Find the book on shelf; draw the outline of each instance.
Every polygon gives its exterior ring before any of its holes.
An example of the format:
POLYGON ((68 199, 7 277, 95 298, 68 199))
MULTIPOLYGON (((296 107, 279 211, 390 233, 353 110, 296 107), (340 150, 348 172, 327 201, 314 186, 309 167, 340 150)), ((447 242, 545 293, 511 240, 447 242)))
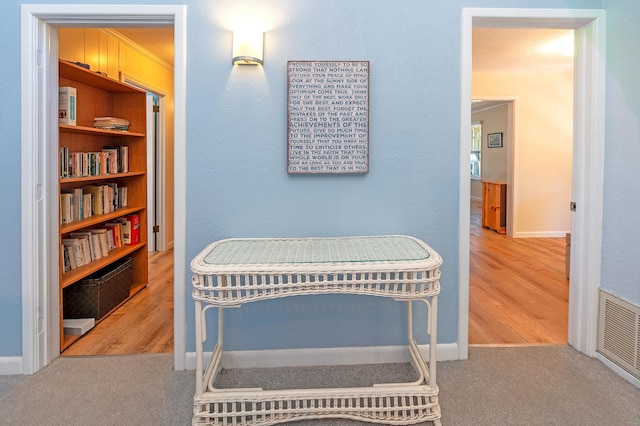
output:
POLYGON ((132 241, 139 242, 139 215, 135 214, 119 218, 112 222, 105 223, 96 228, 89 228, 69 233, 67 237, 62 239, 62 251, 64 258, 63 266, 65 272, 87 264, 91 262, 102 258, 108 256, 111 251, 127 244, 133 244, 132 241), (134 229, 133 233, 129 229, 134 229))
POLYGON ((90 231, 79 231, 77 232, 73 232, 69 234, 71 238, 76 238, 81 241, 82 247, 82 254, 84 258, 85 264, 89 263, 100 258, 101 256, 99 244, 96 246, 94 238, 90 231))
POLYGON ((83 335, 95 326, 95 318, 63 318, 63 326, 64 334, 71 335, 83 335))
POLYGON ((60 192, 60 223, 70 223, 77 220, 85 219, 97 214, 104 214, 113 212, 128 205, 127 195, 128 191, 126 186, 119 186, 117 182, 111 182, 100 185, 87 185, 73 189, 62 189, 60 192))
POLYGON ((117 199, 118 204, 121 208, 129 206, 128 205, 128 191, 127 187, 119 187, 118 190, 117 199))
POLYGON ((83 190, 82 188, 75 188, 73 189, 62 189, 60 195, 60 213, 61 223, 69 223, 89 217, 91 214, 91 209, 87 210, 85 204, 83 190))
POLYGON ((121 173, 125 173, 129 171, 128 160, 128 146, 104 146, 101 151, 85 152, 71 152, 68 147, 60 147, 59 152, 59 172, 60 178, 79 177, 97 176, 121 173))
POLYGON ((85 250, 82 239, 76 238, 70 237, 72 238, 62 238, 62 245, 65 257, 64 260, 69 262, 68 265, 64 265, 65 272, 69 270, 74 269, 78 267, 86 264, 85 257, 85 250))
POLYGON ((125 217, 131 222, 131 244, 136 244, 140 243, 140 219, 138 214, 132 214, 125 217))
POLYGON ((115 160, 111 160, 115 162, 117 173, 127 173, 129 170, 129 159, 128 153, 129 147, 125 145, 107 145, 102 147, 103 151, 110 153, 110 155, 115 155, 115 160))
POLYGON ((107 173, 112 174, 119 172, 118 163, 118 159, 119 151, 116 146, 112 148, 104 146, 101 150, 106 153, 108 161, 107 162, 107 173))
POLYGON ((77 268, 77 259, 74 248, 73 244, 65 244, 64 241, 61 247, 61 251, 63 258, 63 271, 66 272, 77 268))
POLYGON ((138 214, 131 214, 117 219, 122 225, 123 242, 127 245, 137 244, 140 243, 140 219, 138 214))
POLYGON ((70 259, 69 255, 68 248, 63 245, 60 246, 60 251, 62 258, 63 272, 67 272, 74 268, 72 268, 70 263, 70 259))
POLYGON ((61 178, 66 178, 70 177, 70 172, 69 168, 70 164, 70 156, 68 147, 59 147, 59 174, 61 178))
POLYGON ((79 231, 69 233, 68 238, 62 238, 63 270, 67 272, 71 270, 107 256, 111 250, 122 246, 121 239, 118 233, 118 229, 123 225, 119 223, 107 223, 97 228, 86 229, 79 231))
POLYGON ((83 191, 92 195, 92 212, 94 215, 103 214, 104 212, 104 189, 102 185, 88 185, 83 187, 83 191))
POLYGON ((113 237, 113 243, 115 248, 121 247, 125 244, 124 241, 123 224, 118 221, 114 222, 111 222, 103 224, 110 230, 113 237))
POLYGON ((127 220, 124 218, 119 218, 118 220, 122 225, 122 236, 123 242, 126 246, 131 244, 131 222, 127 220))
POLYGON ((128 203, 127 197, 128 191, 126 186, 119 186, 115 181, 100 185, 87 185, 72 189, 61 189, 59 206, 60 222, 64 224, 83 219, 89 218, 97 214, 104 214, 112 212, 122 208, 127 207, 128 203))
POLYGON ((91 229, 90 231, 95 239, 96 238, 100 247, 101 256, 103 257, 107 256, 110 250, 110 246, 108 240, 107 229, 103 228, 99 228, 95 229, 91 229))
POLYGON ((76 124, 76 109, 77 89, 70 86, 65 86, 63 87, 59 87, 59 123, 75 126, 76 124))
POLYGON ((112 228, 106 227, 106 224, 104 228, 107 240, 107 243, 108 251, 114 250, 116 247, 116 245, 114 233, 112 228))
POLYGON ((89 193, 84 193, 83 191, 82 198, 82 218, 89 218, 93 216, 93 194, 89 193))
POLYGON ((67 190, 63 190, 60 195, 60 222, 64 224, 74 222, 74 196, 73 192, 67 190))
POLYGON ((113 117, 110 116, 106 117, 94 117, 94 127, 102 129, 118 130, 123 131, 128 131, 129 125, 129 121, 123 118, 113 117))

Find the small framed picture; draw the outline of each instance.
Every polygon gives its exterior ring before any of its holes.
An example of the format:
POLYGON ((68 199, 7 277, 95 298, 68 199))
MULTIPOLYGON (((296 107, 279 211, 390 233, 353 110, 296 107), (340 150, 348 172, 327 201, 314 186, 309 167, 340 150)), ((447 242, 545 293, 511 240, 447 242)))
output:
POLYGON ((488 148, 492 148, 501 147, 503 146, 502 137, 503 133, 489 133, 487 136, 488 144, 488 148))

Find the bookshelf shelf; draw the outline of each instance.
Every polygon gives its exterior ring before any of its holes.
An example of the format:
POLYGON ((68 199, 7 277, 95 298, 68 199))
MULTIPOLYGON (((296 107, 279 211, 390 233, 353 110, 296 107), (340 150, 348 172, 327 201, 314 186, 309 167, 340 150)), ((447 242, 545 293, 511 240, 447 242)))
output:
POLYGON ((87 183, 105 180, 112 180, 122 178, 132 177, 139 176, 146 176, 146 172, 143 171, 139 172, 132 172, 112 174, 106 174, 93 176, 89 176, 66 178, 60 178, 60 185, 64 185, 78 183, 87 183))
POLYGON ((63 208, 69 208, 60 201, 59 233, 59 247, 60 346, 62 352, 81 337, 65 334, 63 326, 65 301, 64 289, 81 284, 84 279, 126 257, 132 258, 132 278, 128 297, 101 318, 95 318, 96 324, 114 311, 131 297, 146 286, 148 281, 147 216, 146 92, 65 61, 59 62, 59 87, 69 86, 76 89, 76 125, 59 123, 58 146, 61 153, 59 160, 60 177, 58 183, 61 200, 73 193, 74 209, 89 208, 95 211, 102 211, 95 203, 96 198, 101 200, 105 211, 114 206, 127 205, 104 214, 94 214, 87 218, 77 219, 83 215, 74 210, 72 222, 62 224, 63 208), (99 229, 111 229, 104 225, 120 221, 131 221, 132 216, 139 220, 139 240, 124 244, 115 244, 116 232, 112 233, 108 243, 101 245, 100 255, 90 256, 93 260, 70 262, 71 251, 63 247, 79 233, 99 229), (118 153, 118 161, 113 163, 107 170, 119 170, 115 173, 76 177, 62 177, 67 171, 69 157, 63 153, 95 153, 114 148, 118 153), (93 128, 94 117, 119 117, 129 121, 128 131, 93 128), (114 190, 104 189, 105 196, 92 194, 87 205, 76 200, 89 192, 92 186, 108 187, 114 190), (120 168, 122 160, 129 168, 120 168), (121 194, 122 188, 126 188, 126 195, 121 194))
POLYGON ((144 133, 103 129, 93 127, 81 126, 73 126, 64 124, 60 124, 59 127, 60 132, 67 133, 72 133, 88 135, 101 135, 119 137, 145 137, 144 133))
POLYGON ((96 215, 89 218, 79 220, 69 223, 62 224, 60 227, 60 233, 65 234, 86 228, 94 227, 101 224, 123 216, 127 216, 142 211, 145 207, 125 207, 112 212, 105 214, 96 215))
POLYGON ((77 282, 93 273, 98 271, 111 263, 124 257, 141 249, 145 244, 140 243, 135 245, 128 245, 110 251, 108 256, 97 260, 95 260, 88 264, 77 268, 62 274, 61 287, 64 288, 69 286, 77 282))

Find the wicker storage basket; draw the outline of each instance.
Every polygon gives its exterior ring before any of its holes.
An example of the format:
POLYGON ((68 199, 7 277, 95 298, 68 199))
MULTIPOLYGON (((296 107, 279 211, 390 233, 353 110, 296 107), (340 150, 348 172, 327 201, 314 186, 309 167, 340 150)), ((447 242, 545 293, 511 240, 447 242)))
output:
POLYGON ((133 275, 133 258, 124 258, 106 267, 75 284, 64 289, 64 304, 63 314, 64 318, 91 318, 100 319, 129 296, 133 275))

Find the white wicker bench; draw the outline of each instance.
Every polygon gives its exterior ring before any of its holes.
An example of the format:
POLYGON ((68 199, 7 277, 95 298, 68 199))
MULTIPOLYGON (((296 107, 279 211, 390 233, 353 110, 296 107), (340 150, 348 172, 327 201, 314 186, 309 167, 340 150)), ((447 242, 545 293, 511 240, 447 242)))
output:
POLYGON ((377 236, 369 237, 262 239, 228 239, 209 244, 191 263, 196 319, 196 385, 193 425, 269 425, 311 418, 346 418, 375 423, 402 425, 431 421, 440 425, 440 410, 436 380, 437 300, 440 289, 440 273, 441 257, 421 240, 407 236, 377 236), (316 389, 265 390, 258 388, 218 389, 214 385, 222 366, 225 307, 237 307, 249 302, 300 295, 326 294, 328 293, 372 295, 407 302, 408 348, 411 362, 419 376, 415 382, 379 384, 369 387, 316 389), (427 308, 427 331, 429 335, 429 361, 425 362, 413 337, 412 322, 412 302, 423 302, 427 308), (203 343, 206 339, 206 312, 212 308, 218 308, 218 340, 206 369, 203 360, 203 343))

